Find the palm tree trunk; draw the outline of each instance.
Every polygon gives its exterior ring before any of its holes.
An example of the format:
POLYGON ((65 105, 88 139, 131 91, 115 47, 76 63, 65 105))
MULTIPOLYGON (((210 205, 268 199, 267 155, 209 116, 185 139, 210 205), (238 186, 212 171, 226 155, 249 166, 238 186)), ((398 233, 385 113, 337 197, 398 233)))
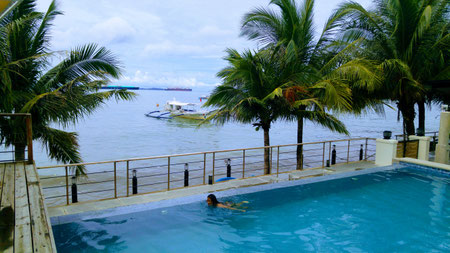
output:
POLYGON ((421 130, 425 131, 425 102, 422 100, 418 102, 418 128, 423 129, 421 130))
POLYGON ((404 113, 407 115, 403 114, 403 119, 405 124, 405 128, 407 136, 413 135, 415 134, 414 119, 415 114, 414 109, 413 107, 411 111, 411 109, 406 110, 404 113))
MULTIPOLYGON (((271 173, 270 162, 270 150, 269 148, 265 148, 264 151, 264 174, 269 174, 271 173)), ((263 127, 264 133, 264 146, 270 146, 269 129, 271 128, 267 127, 263 127)))
POLYGON ((415 129, 414 124, 415 112, 414 103, 408 102, 409 101, 400 100, 398 104, 398 108, 400 111, 402 115, 404 128, 405 128, 406 134, 405 138, 406 138, 411 135, 415 135, 415 129))
MULTIPOLYGON (((303 168, 303 145, 298 145, 297 147, 296 154, 296 158, 297 162, 296 169, 298 170, 302 170, 303 168)), ((303 117, 299 116, 297 120, 298 124, 297 133, 297 143, 303 143, 303 117)))
POLYGON ((19 144, 15 144, 14 146, 14 149, 15 161, 24 161, 25 159, 25 144, 21 144, 23 143, 19 144))

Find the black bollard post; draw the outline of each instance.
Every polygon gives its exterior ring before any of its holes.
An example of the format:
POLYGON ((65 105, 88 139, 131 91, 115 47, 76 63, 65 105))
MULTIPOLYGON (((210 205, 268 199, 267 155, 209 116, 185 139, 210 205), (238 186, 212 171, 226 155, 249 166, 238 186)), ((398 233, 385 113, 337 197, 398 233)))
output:
POLYGON ((184 187, 190 186, 189 185, 189 167, 188 163, 185 163, 184 169, 185 167, 184 174, 184 187))
POLYGON ((208 184, 211 185, 213 184, 213 179, 212 175, 209 175, 208 180, 208 184))
POLYGON ((359 155, 359 159, 360 161, 363 160, 363 155, 364 153, 363 148, 363 144, 361 144, 360 152, 359 155))
POLYGON ((227 177, 231 177, 231 159, 227 159, 226 161, 227 167, 227 175, 226 173, 227 177))
POLYGON ((326 167, 330 167, 330 160, 327 160, 326 163, 326 167))
POLYGON ((137 175, 137 171, 135 170, 133 170, 132 175, 133 173, 132 182, 132 194, 137 194, 138 192, 138 186, 137 175))
POLYGON ((72 192, 72 203, 76 203, 78 202, 77 193, 77 189, 76 180, 77 180, 75 176, 73 176, 72 179, 72 184, 71 188, 72 192))
POLYGON ((333 145, 332 156, 331 164, 333 165, 336 164, 336 145, 333 145))
POLYGON ((430 151, 435 151, 436 149, 437 140, 435 135, 433 136, 433 140, 434 141, 430 142, 430 151))

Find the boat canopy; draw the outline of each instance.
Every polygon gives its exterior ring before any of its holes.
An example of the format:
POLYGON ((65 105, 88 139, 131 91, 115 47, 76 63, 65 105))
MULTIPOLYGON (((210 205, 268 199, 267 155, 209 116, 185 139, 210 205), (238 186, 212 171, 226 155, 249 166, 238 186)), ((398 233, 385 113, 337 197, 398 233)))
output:
POLYGON ((197 104, 191 103, 185 103, 177 101, 169 101, 168 103, 169 105, 182 106, 193 106, 197 104))

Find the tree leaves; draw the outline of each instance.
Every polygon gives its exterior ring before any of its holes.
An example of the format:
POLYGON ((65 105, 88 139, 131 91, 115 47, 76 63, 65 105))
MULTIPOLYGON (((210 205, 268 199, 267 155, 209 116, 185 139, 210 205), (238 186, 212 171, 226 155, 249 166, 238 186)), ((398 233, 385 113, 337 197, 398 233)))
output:
MULTIPOLYGON (((134 93, 123 90, 118 90, 99 92, 100 88, 111 80, 119 78, 122 71, 119 60, 108 50, 95 44, 82 45, 70 51, 65 59, 51 68, 47 67, 48 59, 53 54, 49 49, 49 32, 55 17, 62 14, 53 0, 45 14, 35 12, 35 0, 24 0, 16 9, 1 21, 0 30, 0 72, 2 77, 0 81, 0 112, 27 112, 32 114, 33 122, 33 138, 41 141, 46 148, 50 158, 66 163, 82 163, 76 133, 67 132, 49 127, 50 124, 56 123, 65 127, 92 113, 109 99, 122 100, 129 100, 134 98, 134 93)), ((11 127, 10 122, 0 121, 0 139, 9 144, 25 143, 25 129, 21 128, 19 123, 15 127, 11 127), (23 136, 21 141, 16 136, 23 136)), ((76 166, 76 175, 85 173, 83 166, 76 166)))

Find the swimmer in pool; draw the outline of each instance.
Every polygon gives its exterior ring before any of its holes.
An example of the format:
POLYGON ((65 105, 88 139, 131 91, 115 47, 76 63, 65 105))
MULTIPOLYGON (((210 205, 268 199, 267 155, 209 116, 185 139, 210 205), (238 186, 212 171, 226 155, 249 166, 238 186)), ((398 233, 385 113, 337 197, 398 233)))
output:
POLYGON ((243 201, 239 203, 235 204, 230 202, 224 202, 226 203, 219 202, 214 194, 212 194, 208 195, 206 202, 207 201, 208 206, 212 206, 222 208, 224 208, 232 210, 236 210, 244 212, 247 211, 234 207, 239 207, 244 203, 248 203, 248 201, 243 201))

